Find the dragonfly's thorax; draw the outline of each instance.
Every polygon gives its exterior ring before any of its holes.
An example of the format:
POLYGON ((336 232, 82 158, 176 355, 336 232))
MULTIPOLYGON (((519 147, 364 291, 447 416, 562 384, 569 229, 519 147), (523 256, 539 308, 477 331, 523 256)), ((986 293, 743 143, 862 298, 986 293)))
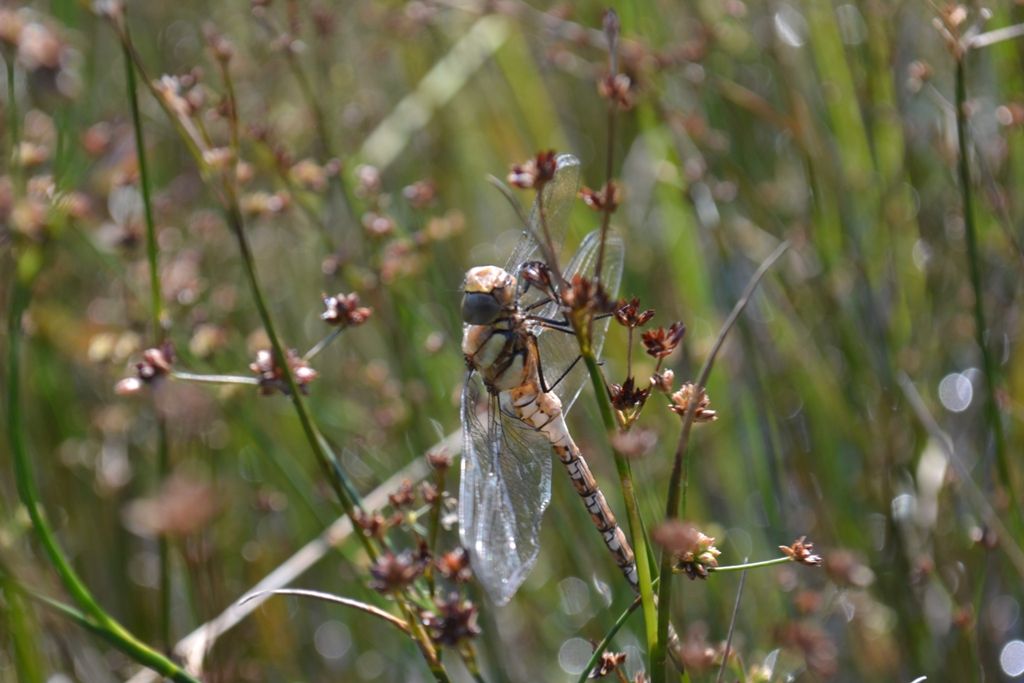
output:
POLYGON ((493 393, 514 389, 524 385, 536 383, 539 361, 535 337, 531 333, 518 311, 489 325, 465 325, 462 348, 468 365, 479 372, 488 390, 493 393))
POLYGON ((538 376, 538 356, 535 340, 519 309, 516 298, 516 278, 498 266, 483 266, 470 269, 465 279, 462 315, 465 325, 462 349, 468 365, 480 373, 489 391, 495 393, 520 387, 538 376))

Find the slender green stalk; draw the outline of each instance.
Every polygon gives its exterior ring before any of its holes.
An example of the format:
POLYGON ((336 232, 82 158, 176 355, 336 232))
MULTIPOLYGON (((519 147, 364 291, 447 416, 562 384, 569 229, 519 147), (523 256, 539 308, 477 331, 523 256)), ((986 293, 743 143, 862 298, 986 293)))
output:
MULTIPOLYGON (((270 341, 275 361, 281 370, 289 390, 289 395, 300 421, 301 426, 318 462, 336 494, 346 515, 356 524, 356 509, 354 500, 350 493, 352 489, 332 454, 329 455, 306 407, 301 391, 287 362, 287 355, 273 322, 255 268, 255 261, 245 232, 243 219, 234 190, 229 183, 225 183, 226 210, 228 223, 237 241, 247 279, 265 330, 270 341)), ((405 596, 396 595, 396 600, 406 615, 432 673, 438 681, 448 681, 447 674, 428 635, 419 625, 405 596)), ((367 534, 356 534, 370 558, 374 559, 379 556, 379 551, 367 534)))
MULTIPOLYGON (((355 489, 348 480, 333 454, 320 436, 304 403, 301 391, 287 362, 287 355, 272 319, 256 271, 255 260, 245 230, 244 221, 239 204, 232 173, 232 177, 222 176, 220 191, 227 223, 237 242, 247 280, 262 323, 271 344, 274 361, 281 372, 305 436, 319 465, 339 500, 346 515, 356 525, 356 500, 355 489)), ((438 658, 429 656, 435 649, 427 633, 413 621, 413 629, 431 671, 439 681, 447 681, 447 674, 438 658)), ((134 65, 144 74, 141 63, 131 46, 130 38, 124 27, 113 21, 111 22, 130 54, 134 65)), ((151 86, 150 90, 175 124, 183 138, 188 142, 193 139, 162 100, 158 92, 151 86)), ((366 534, 356 534, 371 560, 379 557, 379 549, 366 534)), ((209 171, 200 153, 197 158, 201 174, 215 191, 209 171)), ((404 611, 412 613, 406 596, 396 594, 396 600, 404 611)))
MULTIPOLYGON (((698 376, 693 397, 687 408, 676 449, 669 485, 665 520, 676 519, 685 514, 689 467, 688 447, 696 410, 704 391, 716 358, 728 333, 746 306, 763 276, 788 248, 788 241, 783 241, 757 269, 722 326, 698 376)), ((655 651, 651 653, 651 677, 653 683, 663 683, 667 678, 667 652, 666 641, 670 622, 673 560, 671 553, 663 551, 659 577, 663 579, 659 587, 658 638, 655 651)))
POLYGON ((24 683, 40 683, 44 682, 38 639, 33 631, 31 614, 24 601, 14 580, 0 566, 0 594, 6 604, 0 607, 0 616, 6 617, 17 679, 24 683))
POLYGON ((136 638, 102 608, 71 566, 58 544, 54 533, 42 509, 25 443, 21 410, 20 375, 21 320, 30 300, 30 283, 16 276, 12 289, 8 320, 8 336, 7 429, 14 467, 18 494, 28 513, 36 533, 50 561, 67 590, 82 608, 97 632, 123 652, 141 664, 179 683, 200 683, 169 659, 136 638))
POLYGON ((161 286, 159 276, 158 249, 152 205, 148 165, 142 124, 138 101, 135 71, 133 67, 127 26, 124 27, 125 39, 122 44, 128 95, 135 138, 140 190, 142 198, 146 231, 146 251, 149 269, 151 326, 154 340, 159 343, 163 338, 161 286))
MULTIPOLYGON (((163 297, 159 273, 158 246, 152 203, 151 187, 143 128, 139 107, 135 72, 129 47, 130 41, 129 29, 125 22, 124 31, 126 39, 122 43, 127 89, 135 138, 140 190, 143 205, 146 230, 146 249, 149 271, 151 330, 154 344, 160 344, 164 339, 163 310, 163 297)), ((158 537, 158 574, 160 637, 165 649, 171 648, 171 589, 169 540, 164 534, 158 537)), ((167 477, 170 467, 169 434, 164 416, 157 414, 157 481, 162 481, 167 477)))
POLYGON ((326 336, 318 342, 303 355, 303 360, 307 361, 311 360, 331 344, 342 332, 346 328, 343 326, 339 326, 333 330, 326 336))
MULTIPOLYGON (((624 499, 631 539, 633 544, 640 591, 640 598, 643 608, 645 632, 649 649, 654 650, 658 638, 657 623, 657 610, 655 606, 648 546, 638 508, 630 465, 627 459, 613 447, 612 452, 624 499)), ((607 432, 613 433, 616 426, 603 377, 591 350, 588 348, 582 353, 597 399, 603 423, 607 432)))
POLYGON ((16 104, 15 63, 16 56, 13 49, 8 49, 3 52, 6 65, 7 93, 7 107, 10 147, 9 162, 16 189, 23 194, 25 186, 24 172, 20 162, 20 119, 16 104))
POLYGON ((976 227, 973 205, 973 191, 970 172, 967 121, 965 60, 968 53, 965 49, 956 60, 956 118, 959 149, 959 173, 962 198, 969 272, 973 292, 974 304, 973 308, 976 339, 982 358, 982 365, 985 378, 985 412, 993 435, 997 468, 1000 479, 1010 498, 1010 507, 1019 519, 1020 511, 1007 460, 1003 427, 996 395, 996 368, 986 340, 987 328, 984 310, 976 227))
MULTIPOLYGON (((589 675, 611 643, 611 641, 626 622, 628 618, 641 604, 640 596, 637 596, 632 602, 619 616, 616 620, 613 625, 594 649, 594 651, 580 675, 577 683, 584 683, 589 679, 589 675)), ((656 585, 659 582, 657 578, 652 582, 656 585)))
MULTIPOLYGON (((745 571, 741 574, 733 609, 729 624, 728 633, 722 658, 722 662, 717 674, 715 683, 721 683, 728 663, 739 610, 747 575, 745 571)), ((743 558, 745 563, 747 558, 743 558)))
POLYGON ((722 573, 740 571, 775 566, 793 561, 789 556, 782 556, 780 557, 761 561, 714 567, 711 571, 713 573, 722 573))
MULTIPOLYGON (((170 545, 169 540, 165 534, 160 534, 157 540, 158 547, 159 595, 160 606, 159 619, 160 636, 164 649, 169 652, 173 644, 171 629, 171 605, 172 601, 171 560, 170 545)), ((170 458, 169 435, 165 418, 158 414, 156 418, 157 422, 157 478, 162 483, 170 473, 170 458)))
POLYGON ((214 374, 202 374, 180 371, 172 371, 171 376, 176 379, 184 381, 213 384, 227 384, 258 385, 259 381, 256 377, 214 374))
MULTIPOLYGON (((289 397, 294 407, 307 440, 316 458, 337 496, 346 515, 355 521, 355 504, 338 478, 339 472, 325 450, 302 397, 302 393, 287 362, 286 349, 281 341, 270 313, 256 271, 255 260, 245 231, 243 218, 233 190, 229 183, 225 183, 226 213, 227 222, 236 239, 250 291, 253 296, 260 318, 271 344, 274 361, 284 377, 289 393, 289 397)), ((371 539, 364 534, 357 534, 370 558, 377 558, 378 552, 371 539)))

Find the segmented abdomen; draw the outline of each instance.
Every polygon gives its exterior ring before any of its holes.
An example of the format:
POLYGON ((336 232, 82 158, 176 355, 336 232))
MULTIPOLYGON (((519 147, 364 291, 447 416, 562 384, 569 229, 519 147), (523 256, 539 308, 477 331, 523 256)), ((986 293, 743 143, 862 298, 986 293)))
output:
POLYGON ((626 579, 634 589, 638 589, 638 579, 634 553, 579 449, 570 436, 561 411, 561 401, 552 393, 542 393, 531 387, 522 387, 512 391, 512 403, 519 419, 539 430, 548 438, 555 453, 565 467, 576 491, 583 500, 593 522, 626 579))

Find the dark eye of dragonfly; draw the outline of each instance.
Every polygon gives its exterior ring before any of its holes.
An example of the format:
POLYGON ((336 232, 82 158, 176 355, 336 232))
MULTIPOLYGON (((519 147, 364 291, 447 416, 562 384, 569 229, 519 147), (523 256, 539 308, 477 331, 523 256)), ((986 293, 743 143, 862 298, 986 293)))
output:
POLYGON ((486 325, 495 321, 501 312, 502 307, 492 293, 466 292, 463 297, 461 309, 464 322, 476 325, 486 325))

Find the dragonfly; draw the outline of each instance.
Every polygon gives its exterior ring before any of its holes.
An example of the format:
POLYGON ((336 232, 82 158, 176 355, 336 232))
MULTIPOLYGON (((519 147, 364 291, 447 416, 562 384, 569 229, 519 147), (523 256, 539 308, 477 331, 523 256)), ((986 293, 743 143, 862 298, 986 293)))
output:
MULTIPOLYGON (((588 372, 580 361, 578 342, 562 312, 555 284, 553 297, 530 285, 524 269, 537 266, 535 260, 542 251, 539 235, 549 235, 556 250, 567 229, 568 216, 579 186, 580 161, 569 153, 558 156, 554 178, 545 184, 530 214, 527 228, 504 268, 492 265, 472 268, 466 273, 461 310, 464 326, 462 347, 468 370, 461 401, 463 444, 459 505, 460 536, 478 579, 496 605, 509 602, 538 560, 540 523, 551 498, 552 455, 561 462, 615 562, 635 590, 638 585, 635 555, 564 420, 580 392, 588 372)), ((601 238, 599 229, 586 236, 562 274, 561 282, 570 282, 574 274, 593 278, 597 260, 601 261, 600 281, 610 296, 615 296, 621 279, 624 247, 620 237, 607 233, 603 258, 598 258, 601 238)), ((608 317, 593 324, 592 349, 599 356, 608 324, 608 317)))

